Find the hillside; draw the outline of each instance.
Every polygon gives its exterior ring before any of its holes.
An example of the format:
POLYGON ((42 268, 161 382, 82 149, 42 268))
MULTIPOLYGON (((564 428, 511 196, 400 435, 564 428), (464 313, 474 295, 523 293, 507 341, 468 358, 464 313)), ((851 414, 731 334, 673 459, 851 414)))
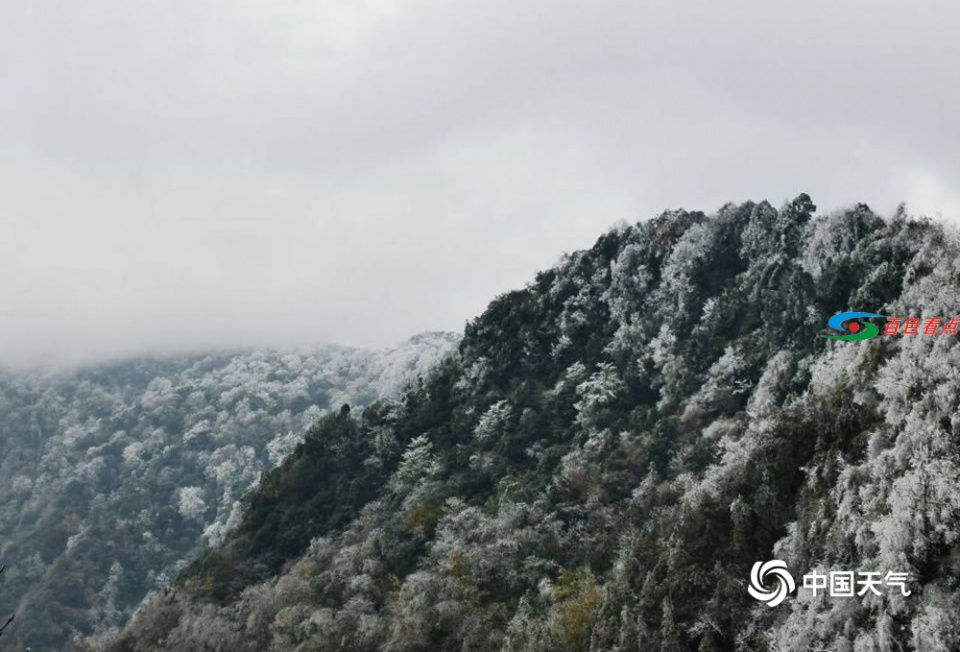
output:
POLYGON ((123 624, 148 591, 167 586, 190 557, 205 545, 218 543, 239 517, 239 500, 264 471, 282 460, 303 437, 303 432, 329 409, 347 402, 366 405, 427 369, 457 346, 455 336, 439 333, 421 335, 394 348, 372 351, 329 346, 307 350, 219 353, 118 362, 52 374, 3 372, 0 376, 0 559, 7 567, 0 579, 0 614, 18 613, 2 642, 29 645, 34 650, 60 650, 74 630, 88 634, 123 624))
POLYGON ((836 651, 960 650, 960 549, 959 349, 956 335, 885 335, 862 341, 829 340, 828 318, 844 310, 947 319, 960 312, 960 244, 952 230, 899 213, 884 220, 862 204, 824 217, 803 194, 778 210, 766 202, 724 206, 714 216, 680 210, 605 233, 591 249, 574 253, 523 288, 499 297, 467 327, 457 356, 438 364, 426 380, 391 399, 330 414, 309 429, 303 442, 244 499, 239 526, 180 575, 175 590, 155 595, 125 629, 87 642, 95 650, 364 651, 615 651, 832 650, 836 651), (755 561, 783 559, 796 575, 813 569, 908 572, 909 598, 894 592, 850 598, 792 596, 775 609, 752 599, 745 588, 755 561))

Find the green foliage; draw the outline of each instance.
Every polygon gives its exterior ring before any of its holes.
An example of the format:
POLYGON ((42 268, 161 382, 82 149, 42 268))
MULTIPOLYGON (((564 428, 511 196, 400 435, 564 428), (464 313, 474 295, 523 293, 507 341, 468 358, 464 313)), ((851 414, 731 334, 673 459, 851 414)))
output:
POLYGON ((589 648, 590 630, 594 617, 602 602, 603 595, 592 573, 587 569, 563 570, 553 593, 556 603, 555 609, 559 615, 561 632, 561 643, 566 650, 586 652, 589 648))
POLYGON ((285 561, 301 554, 316 533, 333 530, 346 524, 355 517, 360 508, 376 496, 381 485, 377 480, 383 477, 379 470, 363 463, 371 452, 372 439, 364 434, 347 409, 322 418, 312 427, 294 453, 279 467, 267 473, 259 490, 247 496, 244 505, 244 520, 223 549, 210 553, 196 562, 182 579, 201 576, 201 595, 219 600, 229 599, 246 584, 278 572, 285 561))

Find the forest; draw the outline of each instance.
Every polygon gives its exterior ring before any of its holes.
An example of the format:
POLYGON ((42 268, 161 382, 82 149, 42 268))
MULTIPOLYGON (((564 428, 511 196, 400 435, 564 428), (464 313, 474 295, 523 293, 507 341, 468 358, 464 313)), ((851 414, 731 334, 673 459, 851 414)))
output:
POLYGON ((433 332, 381 351, 328 346, 309 349, 223 352, 109 362, 67 370, 0 372, 0 562, 7 566, 0 578, 0 615, 17 614, 0 641, 0 649, 63 650, 72 636, 93 634, 124 624, 147 592, 168 587, 184 565, 205 545, 216 545, 239 518, 242 495, 292 450, 307 428, 329 410, 348 402, 363 406, 391 393, 453 351, 458 338, 450 334, 433 332))
MULTIPOLYGON (((168 650, 225 651, 717 652, 724 651, 946 652, 960 648, 960 373, 960 348, 955 335, 884 335, 860 341, 829 340, 828 318, 852 310, 884 315, 949 318, 960 311, 960 239, 952 229, 901 210, 882 217, 862 203, 823 215, 803 193, 778 208, 765 201, 728 204, 712 214, 677 209, 638 223, 618 225, 518 289, 497 297, 465 329, 455 354, 440 359, 413 382, 367 406, 346 401, 294 435, 288 455, 258 476, 254 490, 229 492, 231 524, 205 537, 205 546, 139 606, 129 623, 71 639, 75 649, 104 652, 168 650), (780 559, 795 571, 844 569, 907 572, 910 592, 840 598, 796 592, 774 609, 751 598, 746 589, 753 564, 780 559)), ((213 495, 180 494, 180 516, 215 510, 213 495)))

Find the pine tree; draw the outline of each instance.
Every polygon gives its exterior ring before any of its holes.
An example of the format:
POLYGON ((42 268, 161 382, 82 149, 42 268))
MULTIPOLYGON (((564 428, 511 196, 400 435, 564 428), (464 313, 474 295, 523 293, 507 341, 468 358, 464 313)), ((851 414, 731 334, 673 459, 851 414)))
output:
POLYGON ((660 629, 660 652, 681 652, 681 645, 677 628, 674 618, 673 601, 668 595, 662 602, 662 613, 660 629))

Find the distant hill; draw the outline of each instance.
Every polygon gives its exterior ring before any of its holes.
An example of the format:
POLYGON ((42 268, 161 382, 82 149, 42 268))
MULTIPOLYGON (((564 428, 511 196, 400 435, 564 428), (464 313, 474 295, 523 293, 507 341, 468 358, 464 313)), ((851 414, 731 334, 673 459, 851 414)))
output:
POLYGON ((61 650, 75 631, 88 634, 123 624, 147 592, 168 585, 195 551, 220 541, 240 517, 239 500, 265 471, 281 461, 296 445, 313 422, 345 403, 365 405, 400 388, 455 350, 459 337, 445 333, 427 333, 392 348, 372 351, 332 346, 286 351, 246 351, 134 360, 88 367, 58 374, 0 372, 0 561, 7 567, 0 579, 0 615, 17 611, 17 617, 2 639, 5 644, 29 645, 34 650, 61 650))
POLYGON ((956 334, 883 335, 858 341, 832 341, 827 319, 846 310, 947 320, 960 313, 960 246, 956 232, 900 212, 885 220, 862 204, 821 217, 803 194, 778 210, 766 202, 724 206, 714 215, 679 210, 605 233, 591 249, 574 253, 521 289, 498 297, 465 331, 459 355, 439 363, 425 381, 371 407, 330 413, 307 431, 305 440, 243 500, 238 526, 180 574, 176 590, 150 599, 125 630, 88 642, 96 650, 363 651, 647 652, 959 650, 960 644, 960 348, 956 334), (799 589, 772 609, 746 591, 756 562, 780 559, 794 573, 843 571, 907 573, 904 587, 842 599, 799 589))

